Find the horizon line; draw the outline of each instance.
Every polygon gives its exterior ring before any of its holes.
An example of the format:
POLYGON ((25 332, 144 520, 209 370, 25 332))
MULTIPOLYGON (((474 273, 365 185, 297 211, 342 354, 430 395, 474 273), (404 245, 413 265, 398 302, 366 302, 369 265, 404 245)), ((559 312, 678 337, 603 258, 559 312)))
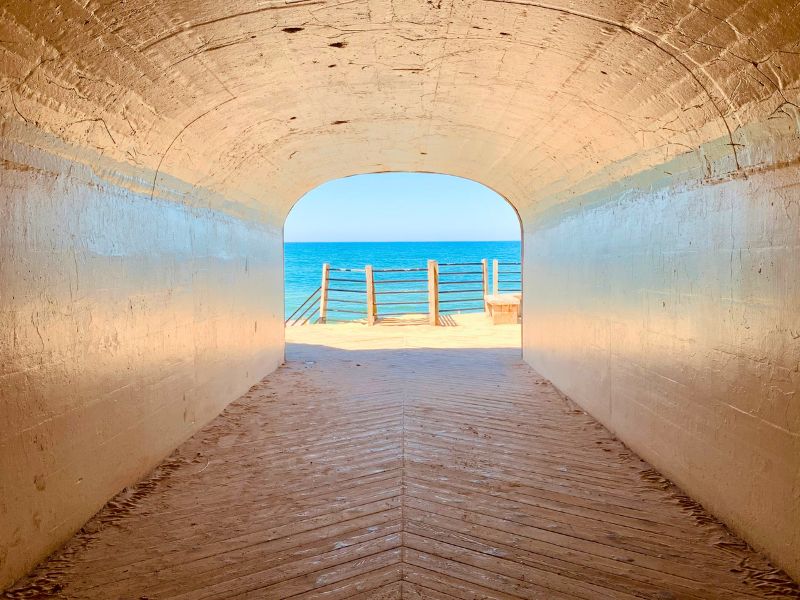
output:
POLYGON ((521 242, 521 239, 503 239, 481 240, 473 240, 468 240, 290 240, 284 240, 284 243, 475 243, 498 242, 521 242))

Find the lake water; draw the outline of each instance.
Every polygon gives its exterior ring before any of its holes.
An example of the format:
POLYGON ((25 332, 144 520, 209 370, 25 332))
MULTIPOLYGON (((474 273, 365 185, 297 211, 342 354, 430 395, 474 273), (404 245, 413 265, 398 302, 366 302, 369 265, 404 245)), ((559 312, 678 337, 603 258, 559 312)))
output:
MULTIPOLYGON (((444 312, 468 312, 482 310, 481 265, 445 266, 450 263, 477 263, 487 258, 491 290, 492 259, 504 263, 519 263, 521 246, 519 241, 490 241, 485 242, 341 242, 285 243, 286 303, 286 318, 320 286, 322 265, 327 262, 334 269, 362 269, 367 265, 372 265, 374 269, 427 269, 427 260, 432 259, 440 263, 440 293, 440 309, 444 312)), ((421 271, 376 272, 375 277, 379 316, 427 311, 427 272, 421 271), (402 289, 410 293, 393 293, 402 289)), ((329 320, 350 320, 362 318, 365 312, 364 273, 359 271, 332 271, 330 287, 329 320)), ((500 266, 500 291, 519 291, 519 266, 511 264, 500 266)))

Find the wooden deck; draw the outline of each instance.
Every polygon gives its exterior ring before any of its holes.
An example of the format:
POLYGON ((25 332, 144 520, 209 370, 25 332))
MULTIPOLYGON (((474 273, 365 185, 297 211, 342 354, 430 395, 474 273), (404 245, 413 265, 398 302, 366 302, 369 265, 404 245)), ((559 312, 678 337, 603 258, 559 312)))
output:
POLYGON ((463 327, 433 329, 423 326, 334 330, 336 325, 302 328, 288 349, 288 364, 264 380, 175 453, 150 479, 112 501, 70 544, 12 592, 9 597, 122 598, 159 600, 212 598, 431 599, 709 599, 797 597, 797 588, 709 517, 522 362, 514 346, 519 334, 517 326, 472 335, 463 327))

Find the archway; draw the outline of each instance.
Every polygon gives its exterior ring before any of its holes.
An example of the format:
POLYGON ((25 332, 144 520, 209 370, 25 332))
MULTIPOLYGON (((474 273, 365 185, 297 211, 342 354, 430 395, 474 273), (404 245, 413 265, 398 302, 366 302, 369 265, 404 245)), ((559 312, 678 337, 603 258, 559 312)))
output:
POLYGON ((489 311, 488 296, 495 294, 515 295, 505 300, 517 301, 522 289, 520 221, 512 206, 499 195, 476 182, 450 176, 416 173, 382 173, 335 180, 308 192, 294 207, 284 226, 285 288, 287 325, 357 321, 368 324, 410 322, 454 323, 453 316, 489 311), (324 264, 331 273, 320 276, 324 264))

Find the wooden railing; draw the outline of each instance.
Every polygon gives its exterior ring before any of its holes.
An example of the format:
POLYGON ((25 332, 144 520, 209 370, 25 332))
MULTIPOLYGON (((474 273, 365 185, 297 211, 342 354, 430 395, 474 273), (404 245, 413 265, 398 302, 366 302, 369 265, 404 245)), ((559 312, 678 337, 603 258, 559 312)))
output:
POLYGON ((331 267, 326 262, 322 270, 322 288, 320 316, 318 322, 323 323, 349 320, 340 317, 353 315, 363 318, 367 318, 366 287, 366 269, 339 268, 331 267))
POLYGON ((440 263, 437 282, 438 294, 446 296, 438 303, 444 306, 437 311, 446 314, 456 312, 477 312, 486 310, 485 297, 488 291, 488 281, 487 262, 485 258, 481 262, 458 263, 440 263), (468 305, 467 309, 452 306, 455 304, 468 305), (467 298, 451 296, 451 294, 462 296, 466 294, 467 298))
POLYGON ((430 276, 429 269, 424 267, 414 268, 382 268, 374 269, 370 267, 367 283, 368 297, 372 298, 370 317, 367 324, 373 324, 378 321, 379 315, 383 318, 401 315, 428 315, 428 309, 430 293, 430 276), (421 299, 424 294, 426 299, 421 299))
MULTIPOLYGON (((484 259, 479 262, 440 263, 430 259, 426 267, 398 268, 375 268, 369 264, 363 269, 331 267, 327 262, 322 268, 321 284, 286 321, 287 326, 345 321, 362 321, 371 326, 381 319, 402 315, 426 315, 431 325, 441 325, 441 316, 457 312, 478 312, 487 310, 485 298, 489 290, 488 261, 484 259)), ((512 287, 521 281, 519 263, 493 260, 493 293, 518 291, 512 287)))
POLYGON ((493 294, 513 293, 517 293, 521 292, 521 262, 499 261, 495 259, 493 262, 493 294))

